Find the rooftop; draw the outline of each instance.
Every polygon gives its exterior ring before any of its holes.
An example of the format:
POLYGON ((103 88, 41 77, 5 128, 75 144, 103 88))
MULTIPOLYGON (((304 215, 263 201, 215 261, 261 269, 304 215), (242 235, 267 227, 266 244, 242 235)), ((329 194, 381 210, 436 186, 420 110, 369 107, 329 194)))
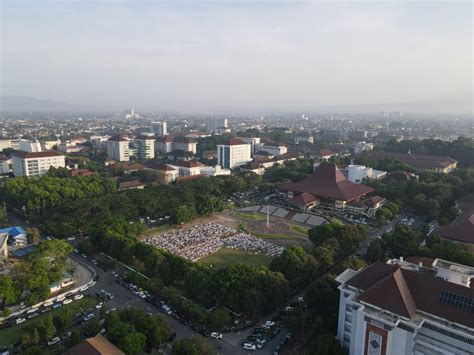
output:
POLYGON ((81 342, 68 350, 63 354, 72 355, 85 355, 83 354, 92 355, 124 355, 124 353, 109 341, 107 338, 100 334, 99 334, 94 337, 86 339, 81 342))
POLYGON ((375 151, 369 153, 367 157, 370 159, 380 160, 387 159, 391 159, 403 162, 408 164, 426 166, 434 167, 445 168, 452 164, 457 163, 457 161, 448 156, 440 156, 428 155, 405 153, 386 152, 380 151, 375 151))
POLYGON ((18 157, 24 159, 39 158, 52 157, 59 156, 63 156, 63 155, 55 151, 51 151, 33 152, 28 152, 19 150, 12 152, 12 156, 18 157))
POLYGON ((451 225, 441 227, 437 230, 437 234, 441 235, 444 238, 464 243, 474 243, 474 210, 473 210, 462 213, 451 225))

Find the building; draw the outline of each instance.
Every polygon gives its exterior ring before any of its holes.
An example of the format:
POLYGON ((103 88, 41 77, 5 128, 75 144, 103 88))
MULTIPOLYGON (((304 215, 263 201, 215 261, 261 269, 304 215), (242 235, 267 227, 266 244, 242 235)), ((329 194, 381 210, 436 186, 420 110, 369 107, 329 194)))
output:
POLYGON ((155 155, 155 140, 153 136, 145 135, 140 135, 135 138, 134 141, 135 148, 137 149, 137 158, 140 160, 154 159, 155 155))
POLYGON ((418 173, 427 172, 449 173, 456 169, 458 162, 450 157, 446 156, 422 155, 421 154, 401 153, 376 151, 368 153, 367 158, 375 161, 386 160, 396 160, 408 164, 413 167, 414 171, 418 173))
POLYGON ((288 149, 286 145, 280 143, 276 143, 270 142, 272 143, 267 143, 258 145, 257 150, 259 151, 263 151, 275 156, 279 156, 287 153, 288 149))
POLYGON ((155 141, 155 151, 163 153, 168 153, 172 151, 173 149, 173 137, 171 136, 165 136, 161 137, 157 137, 155 141))
POLYGON ((181 150, 191 152, 196 155, 197 149, 197 140, 193 138, 183 137, 175 137, 173 141, 173 150, 181 150))
POLYGON ((257 150, 257 146, 258 148, 261 143, 261 138, 257 137, 236 137, 246 143, 250 144, 251 146, 251 152, 252 154, 256 152, 257 150))
POLYGON ((66 355, 86 355, 126 355, 114 345, 105 337, 99 333, 95 337, 86 339, 82 341, 78 344, 67 350, 62 354, 66 355))
POLYGON ((226 144, 217 145, 218 155, 218 165, 225 169, 231 169, 245 164, 252 161, 251 154, 251 145, 237 138, 230 138, 226 144))
POLYGON ((153 122, 152 125, 152 131, 155 135, 160 137, 168 135, 167 124, 164 120, 163 122, 153 122))
POLYGON ((4 150, 4 149, 8 149, 12 148, 12 140, 9 138, 0 138, 0 152, 4 150))
POLYGON ((45 150, 52 150, 55 146, 59 146, 61 143, 62 142, 58 139, 55 140, 47 141, 40 142, 45 150))
POLYGON ((365 130, 351 130, 347 131, 347 138, 353 140, 358 141, 362 141, 366 139, 367 137, 367 131, 365 130))
POLYGON ((372 151, 374 147, 374 144, 372 143, 368 143, 364 141, 361 141, 356 143, 350 144, 348 146, 353 152, 356 155, 361 153, 365 151, 372 151))
POLYGON ((228 127, 218 127, 214 130, 214 134, 217 135, 222 135, 226 134, 231 133, 231 129, 228 127))
POLYGON ((19 150, 25 151, 28 152, 41 152, 42 150, 42 148, 40 142, 36 140, 35 141, 27 140, 23 140, 23 139, 19 141, 19 150))
POLYGON ((128 181, 122 181, 118 183, 118 191, 122 191, 134 189, 140 189, 138 190, 144 189, 146 185, 138 180, 130 180, 128 181))
POLYGON ((474 290, 473 286, 474 268, 439 259, 433 260, 426 258, 412 258, 408 261, 393 259, 386 263, 378 262, 358 271, 347 269, 335 279, 339 284, 340 295, 337 340, 348 350, 350 355, 404 355, 409 354, 422 355, 447 354, 466 355, 474 353, 474 290))
POLYGON ((216 129, 221 128, 227 128, 228 126, 228 119, 226 118, 210 118, 207 120, 207 124, 206 127, 207 131, 211 133, 215 133, 216 129))
POLYGON ((387 172, 373 169, 373 168, 360 165, 349 165, 347 169, 347 177, 349 181, 356 183, 360 183, 366 178, 373 180, 378 180, 384 178, 387 174, 387 172))
POLYGON ((294 137, 294 142, 295 144, 308 143, 313 144, 314 142, 314 138, 312 135, 306 134, 299 134, 294 137))
POLYGON ((130 144, 128 137, 119 134, 112 137, 108 139, 106 144, 107 150, 108 159, 116 161, 129 161, 131 156, 129 144, 130 144))
POLYGON ((329 149, 321 149, 319 150, 310 152, 310 157, 311 159, 320 161, 323 160, 329 160, 331 157, 339 155, 337 153, 329 149))
POLYGON ((467 211, 461 214, 452 224, 440 227, 435 233, 446 239, 456 242, 463 243, 467 243, 474 244, 474 208, 473 210, 467 211))
POLYGON ((365 198, 367 194, 374 192, 373 188, 360 184, 356 184, 348 180, 338 169, 335 164, 323 163, 316 168, 315 172, 304 179, 300 181, 281 184, 279 188, 281 192, 287 195, 288 202, 290 203, 299 195, 305 193, 306 199, 311 195, 318 199, 317 206, 334 211, 343 211, 348 208, 353 204, 365 198))
POLYGON ((11 171, 10 166, 12 164, 12 160, 9 158, 5 156, 0 155, 0 175, 7 174, 11 171))
POLYGON ((90 137, 90 141, 94 148, 101 150, 106 150, 107 148, 107 142, 110 137, 108 136, 104 136, 94 135, 90 137))
POLYGON ((150 169, 160 172, 161 176, 159 180, 162 184, 163 183, 167 184, 175 181, 179 175, 179 174, 178 170, 166 164, 161 164, 153 162, 149 162, 151 163, 147 165, 150 169))
POLYGON ((23 228, 19 226, 14 226, 16 227, 11 227, 0 229, 0 234, 6 234, 9 239, 8 243, 13 245, 17 247, 19 246, 23 246, 28 244, 27 237, 27 233, 23 228))
POLYGON ((66 166, 65 161, 65 156, 55 151, 30 152, 22 151, 14 151, 11 156, 14 176, 41 176, 47 173, 51 167, 58 168, 66 166))
POLYGON ((1 263, 7 260, 9 255, 8 246, 7 241, 8 243, 8 234, 6 233, 0 233, 0 263, 1 263))
POLYGON ((129 110, 125 110, 124 115, 125 119, 136 119, 140 118, 140 115, 136 114, 133 107, 129 110))
POLYGON ((200 169, 200 173, 205 175, 208 177, 214 176, 218 176, 231 175, 231 170, 222 168, 218 165, 217 165, 213 167, 211 166, 205 166, 200 169))
POLYGON ((205 165, 197 161, 180 161, 169 164, 165 164, 173 168, 178 171, 178 177, 201 175, 201 168, 205 167, 205 165))

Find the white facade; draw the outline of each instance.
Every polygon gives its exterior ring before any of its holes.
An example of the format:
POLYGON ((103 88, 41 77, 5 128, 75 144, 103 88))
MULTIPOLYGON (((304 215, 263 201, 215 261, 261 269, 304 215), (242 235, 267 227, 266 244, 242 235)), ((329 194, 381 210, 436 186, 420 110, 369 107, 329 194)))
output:
POLYGON ((225 169, 230 169, 246 164, 252 160, 251 155, 251 145, 240 141, 242 144, 217 145, 218 157, 218 165, 225 169))
POLYGON ((105 150, 107 145, 107 142, 110 137, 111 136, 102 136, 94 135, 90 137, 90 141, 94 148, 102 150, 105 150))
POLYGON ((261 142, 261 138, 259 137, 236 137, 246 143, 247 143, 251 145, 251 151, 252 153, 256 152, 257 147, 259 146, 261 142))
POLYGON ((286 145, 280 144, 282 145, 263 144, 259 144, 256 149, 259 150, 264 151, 275 156, 286 154, 288 150, 286 145))
POLYGON ((139 137, 134 140, 136 151, 137 149, 137 157, 141 160, 154 159, 155 155, 155 142, 154 138, 146 137, 139 137))
POLYGON ((65 167, 65 156, 53 151, 49 152, 35 152, 29 153, 20 151, 13 154, 12 155, 13 174, 16 176, 41 176, 47 173, 50 167, 60 168, 61 167, 65 167))
POLYGON ((223 169, 218 165, 214 166, 216 167, 206 166, 201 168, 200 173, 205 175, 209 177, 210 176, 216 176, 231 175, 231 170, 227 169, 223 169))
POLYGON ((130 155, 129 141, 126 139, 120 139, 114 140, 114 137, 113 137, 107 141, 107 152, 109 160, 122 161, 129 161, 130 155))
POLYGON ((36 140, 37 141, 24 140, 20 140, 19 143, 19 150, 27 152, 41 152, 42 150, 40 142, 36 140))
POLYGON ((347 170, 348 172, 348 180, 355 183, 362 183, 364 178, 374 179, 375 180, 384 178, 388 172, 376 170, 372 168, 361 165, 349 165, 347 170))
POLYGON ((164 120, 163 122, 153 122, 152 125, 152 132, 156 134, 158 136, 166 136, 168 133, 167 128, 167 124, 164 120))
MULTIPOLYGON (((432 314, 418 310, 411 318, 402 316, 359 299, 363 291, 350 284, 350 280, 361 272, 348 269, 335 279, 339 284, 340 295, 337 340, 348 350, 350 355, 368 354, 373 355, 404 355, 408 354, 423 355, 467 355, 473 353, 474 345, 474 328, 445 319, 438 314, 432 314)), ((439 283, 440 269, 434 264, 428 268, 412 263, 395 260, 387 261, 387 263, 407 270, 426 273, 426 277, 432 278, 434 284, 439 283)), ((458 275, 454 278, 445 280, 445 284, 454 283, 456 278, 462 279, 471 278, 474 273, 474 268, 448 262, 443 260, 439 262, 449 264, 450 272, 458 275), (460 272, 456 271, 457 268, 464 269, 460 272)), ((408 288, 403 277, 396 281, 399 288, 404 290, 408 288)), ((413 290, 403 291, 402 299, 407 300, 411 299, 413 290)), ((439 302, 442 307, 437 289, 435 299, 430 299, 430 303, 439 302)), ((392 290, 390 288, 386 297, 392 299, 389 303, 393 303, 392 290)), ((422 308, 423 299, 418 299, 415 307, 422 308)), ((466 320, 472 315, 472 311, 466 310, 466 320)), ((469 290, 466 284, 459 284, 469 290)))
POLYGON ((189 140, 191 141, 174 141, 172 145, 172 149, 175 150, 182 150, 186 151, 191 152, 194 154, 196 154, 197 150, 197 142, 196 142, 189 140))
POLYGON ((10 139, 1 138, 0 141, 0 151, 3 151, 5 149, 12 148, 12 140, 10 139))
POLYGON ((0 174, 8 174, 10 171, 10 164, 12 164, 12 160, 2 156, 0 156, 0 174))
POLYGON ((312 136, 296 136, 294 139, 295 144, 306 143, 314 143, 314 137, 312 136))

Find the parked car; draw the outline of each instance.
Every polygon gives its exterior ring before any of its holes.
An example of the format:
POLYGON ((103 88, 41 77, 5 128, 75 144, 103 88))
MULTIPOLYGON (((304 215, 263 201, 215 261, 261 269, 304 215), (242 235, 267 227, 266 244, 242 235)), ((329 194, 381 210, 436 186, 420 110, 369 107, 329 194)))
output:
POLYGON ((17 318, 15 322, 17 324, 19 324, 24 322, 27 320, 24 318, 17 318))
POLYGON ((211 338, 218 339, 222 339, 223 337, 224 336, 220 333, 216 332, 212 332, 210 335, 211 338))
POLYGON ((73 302, 74 301, 70 299, 66 299, 61 303, 64 305, 65 305, 69 304, 73 302))
POLYGON ((244 343, 242 347, 245 350, 249 350, 254 351, 256 350, 256 346, 254 344, 248 343, 244 343))
POLYGON ((60 339, 59 337, 54 337, 54 338, 47 342, 48 346, 51 346, 55 344, 59 343, 60 339))
POLYGON ((74 296, 74 300, 78 300, 84 298, 84 295, 82 294, 77 294, 74 296))
POLYGON ((84 317, 84 321, 86 322, 94 318, 95 317, 94 313, 90 313, 84 317))
POLYGON ((101 302, 94 307, 97 309, 101 309, 103 306, 103 302, 101 302))

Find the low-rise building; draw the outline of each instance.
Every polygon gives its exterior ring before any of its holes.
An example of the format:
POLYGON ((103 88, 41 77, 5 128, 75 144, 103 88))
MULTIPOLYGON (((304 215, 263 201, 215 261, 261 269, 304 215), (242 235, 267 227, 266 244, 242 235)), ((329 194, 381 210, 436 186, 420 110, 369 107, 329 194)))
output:
POLYGON ((106 337, 99 333, 99 334, 92 338, 85 339, 78 344, 69 349, 64 352, 65 355, 83 355, 87 354, 94 355, 124 355, 124 352, 123 352, 109 341, 106 337))
POLYGON ((288 150, 287 146, 281 143, 278 143, 270 142, 268 143, 260 144, 257 148, 258 151, 264 151, 269 153, 275 156, 279 156, 287 153, 289 151, 288 150))
POLYGON ((413 167, 414 171, 418 173, 427 172, 449 173, 456 169, 458 163, 459 162, 448 156, 440 156, 428 155, 405 153, 384 152, 380 151, 369 152, 367 156, 368 159, 376 161, 385 160, 393 160, 408 164, 413 167))
POLYGON ((177 162, 171 163, 167 165, 177 170, 178 172, 179 177, 198 175, 202 174, 201 173, 201 168, 206 166, 205 165, 197 161, 179 161, 177 162))
POLYGON ((58 168, 66 166, 65 161, 65 156, 55 151, 30 152, 22 151, 15 151, 11 154, 12 158, 13 174, 18 177, 21 176, 41 176, 47 173, 51 167, 58 168))
POLYGON ((311 159, 320 161, 323 160, 329 160, 331 157, 339 155, 333 151, 329 149, 321 149, 319 150, 310 152, 310 157, 311 159))
POLYGON ((339 284, 340 295, 337 340, 348 350, 350 355, 370 354, 390 355, 423 354, 448 354, 465 355, 472 354, 474 343, 474 293, 473 282, 474 268, 439 259, 415 258, 405 261, 401 258, 373 264, 361 270, 347 269, 335 279, 339 284))
POLYGON ((294 142, 295 144, 308 143, 313 144, 314 142, 314 138, 312 135, 306 134, 299 134, 294 137, 294 142))
POLYGON ((28 244, 27 237, 27 233, 23 228, 19 226, 14 226, 16 227, 11 227, 0 229, 0 234, 5 234, 7 235, 9 240, 8 239, 9 244, 10 244, 16 247, 23 246, 28 244))
POLYGON ((184 137, 175 137, 173 143, 173 150, 182 150, 191 152, 196 155, 197 149, 197 140, 192 138, 184 137))
POLYGON ((360 165, 349 165, 347 169, 347 177, 349 181, 356 183, 361 183, 366 178, 372 180, 378 180, 384 178, 387 174, 387 172, 373 169, 373 168, 360 165))

